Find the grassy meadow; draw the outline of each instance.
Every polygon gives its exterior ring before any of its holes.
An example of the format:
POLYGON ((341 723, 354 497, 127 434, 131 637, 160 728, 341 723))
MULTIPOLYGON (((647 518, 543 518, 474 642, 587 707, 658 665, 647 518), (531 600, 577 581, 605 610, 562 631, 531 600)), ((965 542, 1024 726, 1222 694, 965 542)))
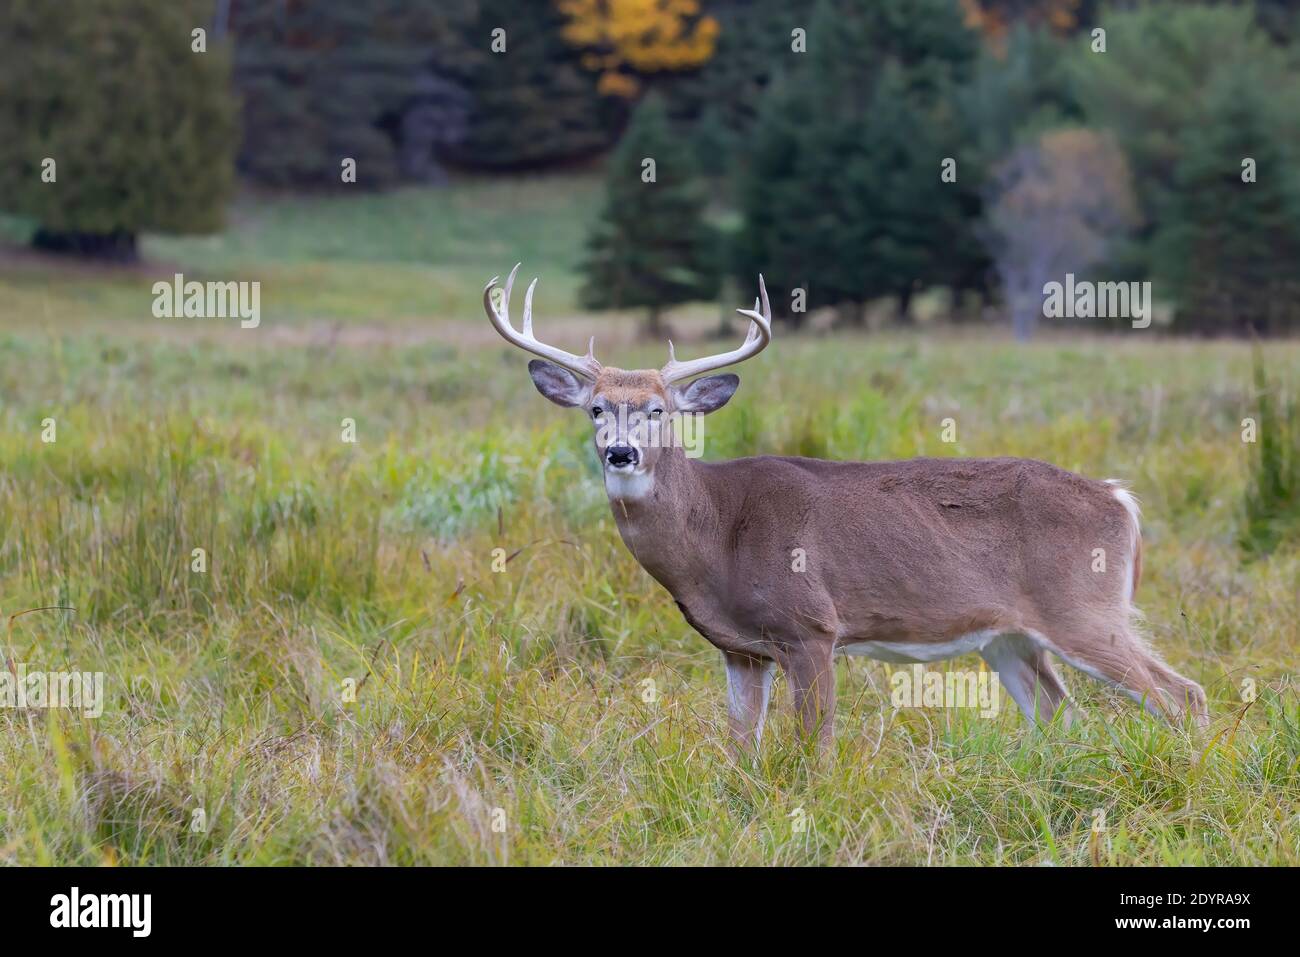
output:
MULTIPOLYGON (((1300 660, 1300 549, 1293 543, 1249 560, 1238 545, 1251 455, 1240 421, 1260 413, 1246 344, 1162 340, 1151 332, 1045 337, 1026 347, 990 327, 841 336, 784 333, 743 369, 736 399, 707 422, 708 458, 768 452, 846 458, 1017 454, 1132 483, 1145 509, 1144 581, 1138 595, 1156 645, 1178 670, 1207 688, 1213 721, 1207 733, 1165 726, 1071 669, 1062 673, 1088 715, 1071 729, 1030 727, 1006 698, 996 719, 958 710, 893 710, 887 664, 841 660, 837 738, 831 759, 818 762, 801 747, 780 677, 761 754, 739 762, 727 753, 722 661, 624 549, 608 511, 585 422, 537 396, 520 356, 490 331, 478 301, 485 281, 522 260, 521 274, 541 276, 536 307, 538 334, 574 350, 594 332, 599 357, 623 367, 662 364, 663 344, 636 342, 634 316, 584 314, 575 304, 582 239, 599 184, 574 175, 347 199, 244 197, 221 238, 148 240, 146 265, 122 270, 57 265, 12 246, 0 247, 0 601, 4 658, 32 670, 105 672, 105 713, 0 709, 0 864, 1300 864, 1300 720, 1294 675, 1300 660), (178 270, 188 278, 263 281, 261 328, 241 331, 237 320, 153 319, 151 283, 178 270), (941 442, 943 419, 956 420, 957 442, 941 442), (56 420, 56 442, 41 441, 44 419, 56 420), (356 443, 342 441, 343 419, 356 421, 356 443), (193 549, 206 550, 206 572, 192 571, 193 549)), ((672 315, 683 357, 711 348, 718 307, 706 304, 672 315)), ((1294 381, 1300 346, 1278 342, 1263 351, 1271 375, 1294 381)))

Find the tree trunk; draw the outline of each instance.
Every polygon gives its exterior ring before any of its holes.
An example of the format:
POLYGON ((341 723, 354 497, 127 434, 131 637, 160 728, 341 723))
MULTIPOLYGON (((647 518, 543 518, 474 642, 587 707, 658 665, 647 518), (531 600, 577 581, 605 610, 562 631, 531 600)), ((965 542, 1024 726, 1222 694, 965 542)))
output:
POLYGON ((862 301, 850 301, 841 303, 836 308, 836 317, 835 326, 839 328, 860 329, 866 325, 866 303, 862 301))
POLYGON ((130 263, 139 260, 136 234, 120 230, 104 234, 51 230, 39 228, 33 238, 32 243, 35 248, 57 253, 78 256, 112 262, 130 263))
POLYGON ((1023 342, 1030 340, 1036 327, 1038 314, 1041 310, 1041 304, 1030 295, 1024 294, 1014 295, 1011 305, 1013 332, 1016 340, 1023 342))
POLYGON ((912 325, 911 305, 913 297, 913 288, 910 284, 899 290, 897 308, 897 321, 903 325, 912 325))
POLYGON ((729 304, 725 303, 720 303, 719 319, 718 324, 714 333, 714 337, 718 339, 730 339, 735 335, 734 330, 733 313, 729 304))
POLYGON ((643 328, 643 338, 650 340, 660 340, 670 337, 671 333, 662 319, 662 307, 655 305, 649 308, 643 328))

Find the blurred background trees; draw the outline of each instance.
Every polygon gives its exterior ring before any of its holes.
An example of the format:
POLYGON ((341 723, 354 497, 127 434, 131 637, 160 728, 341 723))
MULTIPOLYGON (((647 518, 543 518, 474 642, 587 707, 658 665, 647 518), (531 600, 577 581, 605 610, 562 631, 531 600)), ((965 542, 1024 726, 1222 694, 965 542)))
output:
POLYGON ((705 217, 706 191, 692 149, 672 133, 662 99, 652 95, 641 103, 624 138, 609 160, 606 202, 599 213, 589 240, 583 270, 586 281, 581 293, 583 304, 593 309, 646 308, 645 335, 655 339, 665 338, 661 318, 664 307, 709 298, 717 291, 717 238, 705 217))
POLYGON ((1037 141, 1020 146, 994 169, 990 184, 987 236, 1017 339, 1030 339, 1042 311, 1044 286, 1051 281, 1063 282, 1069 272, 1085 277, 1094 266, 1105 261, 1112 244, 1137 224, 1138 214, 1127 163, 1112 138, 1084 129, 1060 129, 1043 134, 1037 141))
POLYGON ((1207 89, 1204 112, 1181 132, 1169 191, 1152 251, 1157 274, 1168 278, 1179 292, 1179 325, 1186 330, 1278 333, 1300 327, 1300 208, 1295 156, 1278 132, 1283 119, 1241 71, 1220 72, 1207 89), (1226 155, 1243 157, 1236 169, 1215 159, 1226 155))
MULTIPOLYGON (((893 296, 898 316, 906 320, 913 291, 970 275, 970 260, 983 258, 970 230, 979 215, 978 176, 955 162, 952 180, 942 179, 943 161, 961 156, 964 133, 955 92, 971 78, 978 49, 977 37, 966 28, 959 7, 948 0, 887 0, 866 6, 847 0, 820 0, 808 24, 808 53, 785 52, 785 68, 763 93, 749 149, 739 156, 740 206, 745 225, 738 242, 733 267, 741 284, 761 270, 786 303, 792 289, 804 289, 810 307, 833 306, 848 323, 860 323, 866 302, 893 296)), ((801 321, 803 313, 787 313, 788 320, 801 321)))
POLYGON ((435 155, 464 141, 473 99, 468 86, 481 53, 470 41, 469 30, 477 6, 470 0, 442 0, 433 8, 403 0, 319 0, 287 2, 232 0, 227 21, 235 46, 235 85, 242 104, 244 134, 239 156, 239 170, 254 182, 276 186, 324 189, 341 183, 340 167, 344 157, 356 160, 357 182, 376 189, 406 180, 435 179, 435 155))
POLYGON ((567 20, 561 32, 566 41, 584 52, 582 61, 585 68, 600 73, 598 89, 604 94, 633 98, 642 89, 640 78, 664 71, 680 71, 698 68, 712 57, 719 29, 717 20, 702 13, 699 0, 555 0, 567 20))
POLYGON ((13 0, 0 6, 0 210, 32 219, 34 244, 47 249, 118 260, 135 259, 139 232, 208 233, 220 227, 233 185, 233 159, 237 118, 226 48, 214 43, 203 53, 193 53, 192 27, 205 22, 208 4, 198 0, 159 4, 144 0, 71 0, 57 5, 33 0, 13 0))
POLYGON ((232 190, 231 154, 243 184, 289 191, 377 190, 555 169, 605 171, 606 200, 593 214, 584 272, 589 307, 661 309, 713 295, 725 278, 747 287, 763 271, 778 315, 794 325, 825 309, 841 324, 915 320, 917 296, 946 303, 944 317, 1019 315, 1017 331, 1028 335, 1034 286, 1045 270, 1151 282, 1179 331, 1284 333, 1299 322, 1292 268, 1300 241, 1300 0, 1134 0, 1108 6, 1096 0, 420 0, 110 0, 64 5, 14 0, 0 14, 1 211, 35 224, 31 232, 45 246, 129 255, 139 231, 216 230, 232 190), (39 163, 55 154, 80 171, 74 188, 41 189, 39 163), (208 53, 190 51, 195 26, 208 29, 208 53), (660 181, 642 182, 639 161, 656 159, 660 181), (340 175, 346 159, 356 161, 355 184, 340 175))
POLYGON ((598 92, 598 76, 582 67, 580 52, 565 41, 562 32, 566 19, 554 3, 535 0, 497 0, 480 4, 463 37, 477 51, 472 68, 465 75, 466 86, 474 96, 467 138, 447 151, 447 156, 464 167, 489 170, 520 170, 568 162, 596 154, 611 145, 627 110, 624 104, 598 92))

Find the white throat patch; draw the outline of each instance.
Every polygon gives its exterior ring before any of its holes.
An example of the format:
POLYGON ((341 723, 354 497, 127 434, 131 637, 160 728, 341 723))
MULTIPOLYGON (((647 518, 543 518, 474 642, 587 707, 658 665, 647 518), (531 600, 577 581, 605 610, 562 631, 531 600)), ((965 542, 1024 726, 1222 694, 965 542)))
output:
POLYGON ((649 496, 653 490, 654 482, 652 473, 648 472, 613 470, 606 468, 604 472, 604 480, 607 493, 611 499, 640 500, 649 496))

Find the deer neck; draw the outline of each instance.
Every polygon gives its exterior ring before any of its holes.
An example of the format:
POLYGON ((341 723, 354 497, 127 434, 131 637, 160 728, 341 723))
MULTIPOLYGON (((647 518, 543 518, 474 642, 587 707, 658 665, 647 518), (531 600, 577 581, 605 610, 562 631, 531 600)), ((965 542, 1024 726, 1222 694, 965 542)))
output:
POLYGON ((704 578, 713 564, 708 557, 708 543, 717 540, 717 530, 724 520, 717 501, 703 475, 703 467, 687 456, 682 448, 668 448, 663 451, 650 479, 640 484, 607 478, 606 485, 614 517, 624 543, 642 566, 676 596, 704 578))

